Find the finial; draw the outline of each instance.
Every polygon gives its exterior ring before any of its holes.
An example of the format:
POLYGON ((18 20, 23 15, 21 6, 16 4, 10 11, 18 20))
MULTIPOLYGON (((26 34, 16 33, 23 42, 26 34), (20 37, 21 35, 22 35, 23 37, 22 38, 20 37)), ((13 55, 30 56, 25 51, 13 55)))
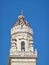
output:
POLYGON ((18 16, 18 19, 24 19, 23 12, 23 10, 21 10, 21 15, 18 16))
POLYGON ((23 15, 23 10, 21 10, 21 15, 23 15))

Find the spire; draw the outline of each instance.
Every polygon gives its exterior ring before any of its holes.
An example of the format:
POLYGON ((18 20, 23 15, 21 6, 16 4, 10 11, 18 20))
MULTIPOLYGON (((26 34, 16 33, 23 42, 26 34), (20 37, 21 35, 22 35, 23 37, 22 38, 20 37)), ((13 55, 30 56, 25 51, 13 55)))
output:
POLYGON ((29 25, 27 21, 25 21, 25 18, 23 14, 23 9, 20 13, 19 17, 18 15, 18 21, 13 25, 15 26, 21 23, 23 23, 24 26, 24 24, 27 25, 29 28, 29 25))

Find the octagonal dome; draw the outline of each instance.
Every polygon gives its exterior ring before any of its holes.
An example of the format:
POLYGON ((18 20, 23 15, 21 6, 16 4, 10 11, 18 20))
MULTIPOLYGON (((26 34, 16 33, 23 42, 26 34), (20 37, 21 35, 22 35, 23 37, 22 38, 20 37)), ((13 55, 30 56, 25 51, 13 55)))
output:
POLYGON ((18 18, 18 20, 14 25, 11 30, 11 35, 16 33, 19 32, 24 32, 28 33, 32 35, 33 33, 33 32, 28 23, 25 19, 26 18, 22 15, 19 15, 18 18))

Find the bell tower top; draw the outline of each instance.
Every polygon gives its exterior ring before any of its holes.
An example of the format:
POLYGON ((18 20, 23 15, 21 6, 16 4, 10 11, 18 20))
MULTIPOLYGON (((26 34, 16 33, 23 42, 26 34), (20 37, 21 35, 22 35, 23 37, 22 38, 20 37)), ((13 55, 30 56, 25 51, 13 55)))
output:
POLYGON ((23 12, 24 11, 21 11, 21 15, 18 16, 18 20, 17 21, 11 29, 11 43, 10 52, 9 65, 24 65, 22 64, 27 65, 36 65, 37 54, 37 50, 35 49, 34 48, 34 44, 33 35, 33 31, 30 26, 28 22, 24 19, 23 12))
MULTIPOLYGON (((29 54, 27 56, 29 55, 30 57, 32 55, 35 54, 35 56, 37 56, 36 51, 34 51, 33 31, 27 21, 24 19, 24 16, 22 15, 23 14, 23 12, 21 12, 21 15, 18 16, 18 19, 17 22, 14 24, 14 26, 11 28, 11 49, 10 49, 10 55, 13 55, 13 53, 16 53, 17 54, 18 53, 19 56, 19 53, 18 52, 22 53, 24 51, 25 54, 24 54, 24 57, 26 54, 29 54), (32 53, 30 54, 30 52, 32 53)), ((21 56, 21 53, 20 56, 21 56)), ((14 54, 15 55, 15 54, 14 54)), ((36 58, 37 58, 37 57, 36 58)))

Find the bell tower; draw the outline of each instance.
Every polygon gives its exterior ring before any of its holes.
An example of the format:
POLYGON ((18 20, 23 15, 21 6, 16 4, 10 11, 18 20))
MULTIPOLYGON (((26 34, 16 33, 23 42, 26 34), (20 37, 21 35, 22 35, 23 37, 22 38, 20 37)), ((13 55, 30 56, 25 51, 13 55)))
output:
POLYGON ((18 18, 18 20, 11 29, 11 44, 9 58, 9 64, 7 65, 36 65, 37 55, 37 50, 34 50, 34 46, 33 42, 34 44, 33 37, 33 31, 27 21, 26 21, 24 16, 23 15, 19 15, 18 18))

